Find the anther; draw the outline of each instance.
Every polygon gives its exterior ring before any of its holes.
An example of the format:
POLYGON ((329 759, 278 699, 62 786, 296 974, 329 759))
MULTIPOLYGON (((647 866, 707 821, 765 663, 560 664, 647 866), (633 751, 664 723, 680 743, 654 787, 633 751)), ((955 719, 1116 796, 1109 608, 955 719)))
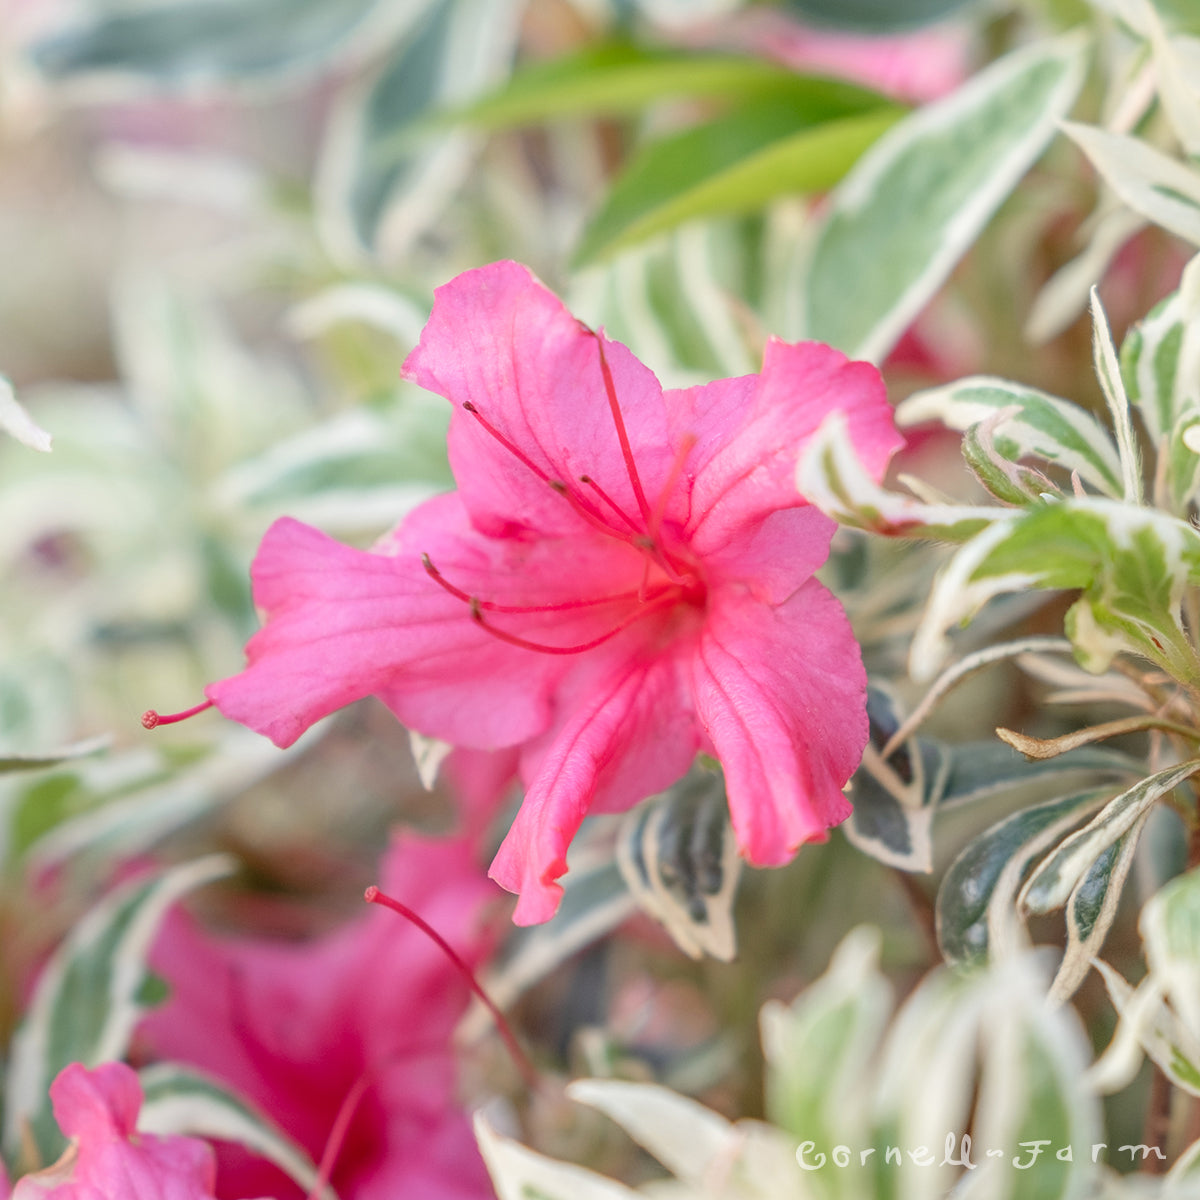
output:
POLYGON ((162 725, 174 724, 196 715, 212 707, 213 703, 210 699, 183 712, 163 715, 152 709, 148 710, 142 714, 141 723, 145 729, 150 730, 162 725))

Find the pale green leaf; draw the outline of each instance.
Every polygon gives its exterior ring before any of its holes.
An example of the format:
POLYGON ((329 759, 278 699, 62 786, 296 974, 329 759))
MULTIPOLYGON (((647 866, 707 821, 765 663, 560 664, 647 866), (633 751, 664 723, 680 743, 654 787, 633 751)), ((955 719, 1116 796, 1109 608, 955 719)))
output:
POLYGON ((1200 245, 1200 172, 1170 157, 1141 139, 1074 122, 1062 122, 1062 128, 1082 149, 1105 181, 1124 202, 1149 220, 1195 245, 1200 245))
POLYGON ((623 1185, 580 1167, 556 1161, 528 1149, 512 1139, 503 1137, 494 1130, 484 1113, 479 1111, 474 1121, 476 1139, 499 1200, 640 1200, 638 1193, 623 1185))
POLYGON ((39 770, 96 754, 108 748, 113 740, 107 735, 101 735, 38 754, 0 755, 0 774, 39 770))
POLYGON ((1015 410, 998 421, 993 433, 996 450, 1011 462, 1030 455, 1080 475, 1081 479, 1108 496, 1121 494, 1121 463, 1111 438, 1095 418, 1079 406, 1028 386, 993 377, 975 376, 912 395, 897 407, 897 423, 906 427, 933 419, 962 432, 1003 410, 1015 410))
POLYGON ((1143 503, 1143 494, 1140 456, 1131 421, 1129 401, 1124 388, 1119 363, 1106 316, 1099 298, 1098 290, 1093 286, 1090 295, 1090 304, 1093 321, 1093 355, 1095 370, 1111 414, 1120 458, 1123 487, 1123 497, 1128 503, 1139 504, 1143 503))
POLYGON ((1105 670, 1116 653, 1124 650, 1149 658, 1175 677, 1188 682, 1200 681, 1200 662, 1180 623, 1179 605, 1192 572, 1200 568, 1200 533, 1187 523, 1161 513, 1110 500, 1087 498, 1057 500, 999 520, 960 549, 938 578, 913 643, 910 660, 914 677, 928 677, 944 659, 949 647, 945 631, 973 616, 993 596, 1035 588, 1080 590, 1082 594, 1068 614, 1066 631, 1082 664, 1096 673, 1105 670))
POLYGON ((33 46, 32 61, 47 76, 58 81, 100 75, 156 88, 183 89, 219 85, 271 82, 324 69, 334 57, 361 41, 370 42, 398 24, 411 20, 430 0, 403 0, 389 7, 378 0, 166 0, 160 3, 100 7, 90 19, 67 27, 33 46))
POLYGON ((1045 148, 1074 101, 1083 79, 1083 43, 1074 38, 1041 42, 1009 55, 981 72, 953 94, 910 115, 869 151, 837 190, 802 280, 805 336, 832 344, 854 357, 880 361, 940 285, 1003 200, 1045 148))
POLYGON ((49 452, 51 448, 51 436, 36 424, 18 401, 8 380, 0 375, 0 430, 9 434, 25 445, 42 452, 49 452))

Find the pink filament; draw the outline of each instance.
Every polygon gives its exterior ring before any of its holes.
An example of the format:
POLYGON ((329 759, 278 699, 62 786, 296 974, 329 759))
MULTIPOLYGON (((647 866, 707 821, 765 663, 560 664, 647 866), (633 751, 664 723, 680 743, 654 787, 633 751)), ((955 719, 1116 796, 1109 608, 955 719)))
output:
POLYGON ((178 713, 163 715, 152 709, 148 710, 142 714, 141 723, 145 729, 150 730, 162 725, 174 724, 196 715, 212 707, 214 702, 207 700, 189 709, 178 713))

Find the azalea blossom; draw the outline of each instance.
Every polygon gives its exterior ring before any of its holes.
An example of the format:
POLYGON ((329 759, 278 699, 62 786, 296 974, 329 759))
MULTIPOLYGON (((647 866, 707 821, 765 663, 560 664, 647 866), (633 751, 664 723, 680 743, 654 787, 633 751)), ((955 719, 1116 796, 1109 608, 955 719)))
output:
POLYGON ((825 561, 834 523, 797 493, 793 475, 801 449, 829 413, 844 413, 860 454, 878 476, 899 443, 878 371, 821 344, 767 342, 762 373, 667 392, 626 347, 583 325, 523 266, 505 261, 463 274, 437 290, 432 315, 402 375, 454 403, 448 449, 458 491, 427 501, 370 552, 351 549, 292 519, 279 520, 267 533, 253 567, 254 595, 267 623, 249 642, 247 669, 206 689, 220 711, 287 746, 315 721, 351 701, 375 694, 410 728, 457 745, 486 749, 517 748, 525 800, 491 868, 492 878, 521 896, 513 919, 522 924, 544 921, 556 910, 569 841, 588 811, 621 811, 680 778, 699 751, 718 757, 724 768, 733 823, 742 852, 756 865, 781 864, 850 812, 842 787, 857 765, 867 737, 864 670, 846 615, 812 573, 825 561))
MULTIPOLYGON (((179 909, 169 914, 151 954, 152 967, 170 984, 170 1000, 143 1018, 138 1034, 140 1048, 156 1057, 196 1066, 254 1104, 319 1163, 328 1152, 329 1181, 341 1200, 484 1200, 492 1195, 467 1117, 455 1101, 457 1066, 450 1038, 470 999, 467 984, 454 965, 430 939, 389 912, 373 908, 333 932, 305 944, 258 937, 219 937, 207 934, 179 909)), ((418 911, 470 966, 478 965, 491 942, 481 921, 483 907, 495 896, 464 840, 395 837, 381 864, 380 886, 418 911)), ((277 1168, 237 1146, 218 1146, 218 1194, 222 1200, 271 1194, 281 1200, 305 1194, 277 1168)))
POLYGON ((180 1136, 159 1136, 137 1132, 136 1125, 144 1095, 135 1072, 124 1063, 108 1062, 89 1070, 79 1063, 69 1064, 51 1083, 50 1095, 56 1120, 71 1144, 61 1158, 45 1170, 17 1179, 11 1200, 184 1200, 213 1200, 216 1164, 212 1148, 202 1140, 180 1136))

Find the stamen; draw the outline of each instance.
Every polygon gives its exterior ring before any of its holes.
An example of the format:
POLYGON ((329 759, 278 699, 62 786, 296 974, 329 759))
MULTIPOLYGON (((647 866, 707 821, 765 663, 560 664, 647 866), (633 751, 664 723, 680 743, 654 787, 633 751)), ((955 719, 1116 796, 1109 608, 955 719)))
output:
POLYGON ((643 521, 649 522, 650 510, 638 472, 616 394, 615 386, 605 353, 603 341, 598 334, 594 334, 599 352, 600 365, 605 388, 629 478, 643 521))
POLYGON ((633 519, 627 515, 624 511, 600 486, 590 475, 582 475, 579 481, 591 487, 606 504, 635 532, 640 532, 639 527, 633 519))
POLYGON ((604 534, 625 542, 626 538, 603 521, 587 508, 580 501, 562 481, 554 479, 484 417, 472 402, 463 403, 463 409, 473 415, 479 422, 481 426, 533 473, 566 499, 580 516, 604 534))
POLYGON ((185 720, 202 712, 212 707, 214 702, 207 700, 187 710, 173 714, 162 715, 152 709, 148 710, 142 714, 141 723, 145 729, 150 730, 160 725, 169 725, 185 720))
POLYGON ((671 493, 679 479, 688 456, 698 440, 694 434, 688 433, 683 436, 666 481, 656 502, 648 527, 649 536, 653 539, 657 539, 659 531, 671 493))
POLYGON ((472 402, 463 403, 463 409, 473 415, 485 430, 489 433, 530 470, 541 479, 548 483, 552 482, 550 476, 484 417, 472 402))
POLYGON ((343 1099, 327 1138, 319 1165, 316 1179, 305 1200, 318 1200, 330 1183, 336 1162, 359 1104, 373 1081, 373 1072, 368 1068, 359 1077, 343 1099))
POLYGON ((590 598, 537 605, 505 605, 481 599, 466 592, 449 582, 432 561, 426 552, 421 557, 424 568, 431 578, 450 594, 467 603, 486 611, 510 614, 529 614, 568 611, 643 598, 638 591, 627 591, 590 598))
POLYGON ((549 645, 530 641, 497 628, 486 621, 480 604, 475 598, 471 598, 470 610, 472 619, 482 628, 500 640, 517 647, 547 654, 562 655, 584 653, 612 639, 637 621, 642 619, 659 609, 675 603, 679 588, 672 587, 652 601, 643 605, 612 629, 587 643, 566 647, 549 645))
POLYGON ((472 991, 482 1002, 496 1021, 498 1029, 514 1061, 527 1085, 532 1091, 538 1087, 540 1079, 536 1069, 520 1046, 508 1021, 478 982, 472 970, 447 941, 420 916, 406 905, 380 891, 375 885, 366 888, 364 899, 369 903, 383 905, 408 920, 435 943, 463 975, 472 991))

